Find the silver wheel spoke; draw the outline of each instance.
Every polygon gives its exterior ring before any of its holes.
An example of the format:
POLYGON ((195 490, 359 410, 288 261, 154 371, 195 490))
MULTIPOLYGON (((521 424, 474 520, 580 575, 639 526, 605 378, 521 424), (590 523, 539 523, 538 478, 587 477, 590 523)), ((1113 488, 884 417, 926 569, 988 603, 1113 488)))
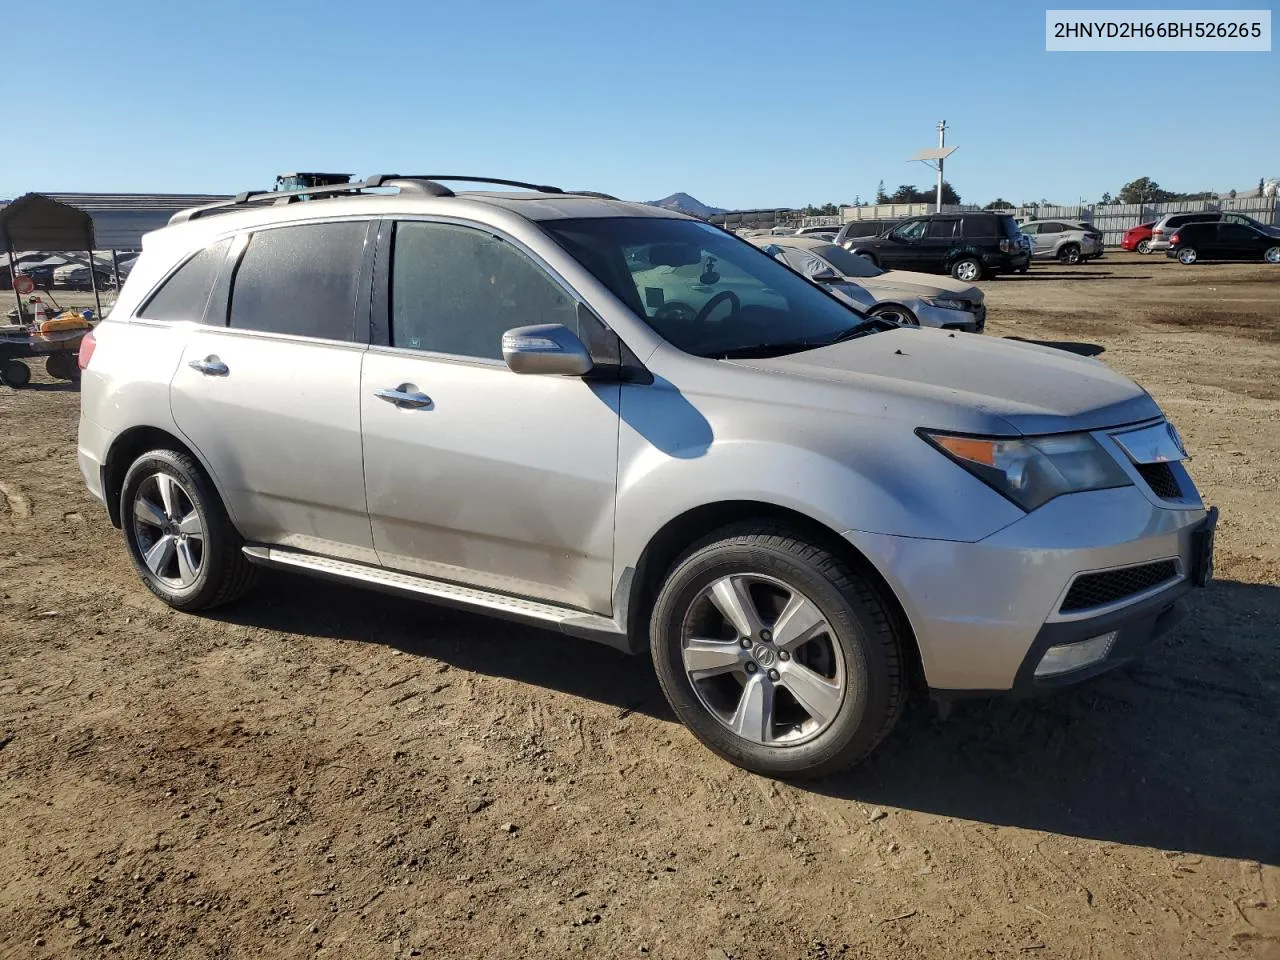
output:
POLYGON ((757 673, 750 677, 743 689, 741 698, 731 719, 729 725, 736 734, 750 740, 761 743, 768 742, 771 738, 774 696, 773 684, 762 674, 757 673))
POLYGON ((184 586, 189 584, 196 578, 198 566, 194 561, 189 543, 178 539, 175 544, 175 549, 178 563, 179 579, 184 586))
POLYGON ((166 535, 159 538, 155 543, 146 553, 144 559, 147 566, 156 576, 163 576, 161 571, 167 567, 174 555, 176 541, 174 537, 166 535))
POLYGON ((797 593, 793 593, 773 626, 773 643, 780 648, 793 652, 799 647, 821 633, 827 626, 825 620, 815 605, 806 598, 797 593))
POLYGON ((684 642, 683 657, 686 670, 692 679, 699 680, 733 671, 742 668, 750 657, 750 651, 743 649, 737 641, 724 641, 693 637, 684 642))
POLYGON ((166 519, 161 507, 140 496, 135 499, 134 510, 135 518, 143 523, 156 528, 163 528, 166 519))
POLYGON ((780 666, 779 684, 786 688, 805 711, 820 725, 825 724, 837 714, 841 701, 841 688, 839 684, 828 680, 806 667, 792 661, 780 666))
POLYGON ((762 627, 761 620, 743 578, 734 576, 723 578, 715 583, 710 594, 711 601, 719 611, 734 628, 740 637, 757 638, 762 627))
POLYGON ((203 531, 200 518, 197 511, 193 510, 180 520, 178 528, 179 532, 190 538, 203 539, 203 531))
POLYGON ((165 474, 156 474, 155 479, 163 504, 164 512, 168 518, 175 518, 177 514, 177 486, 174 479, 165 474))

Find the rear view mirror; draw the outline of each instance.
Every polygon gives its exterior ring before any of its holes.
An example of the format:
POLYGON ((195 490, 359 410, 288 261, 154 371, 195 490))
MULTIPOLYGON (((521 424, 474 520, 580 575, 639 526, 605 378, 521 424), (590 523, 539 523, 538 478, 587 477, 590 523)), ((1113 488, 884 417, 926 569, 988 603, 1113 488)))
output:
POLYGON ((502 350, 504 361, 513 372, 520 374, 583 376, 592 370, 593 364, 589 351, 579 338, 562 324, 540 324, 514 328, 505 332, 502 338, 502 350))
POLYGON ((658 266, 678 267, 694 265, 701 262, 701 249, 695 245, 674 243, 670 244, 655 244, 649 248, 649 262, 658 266))

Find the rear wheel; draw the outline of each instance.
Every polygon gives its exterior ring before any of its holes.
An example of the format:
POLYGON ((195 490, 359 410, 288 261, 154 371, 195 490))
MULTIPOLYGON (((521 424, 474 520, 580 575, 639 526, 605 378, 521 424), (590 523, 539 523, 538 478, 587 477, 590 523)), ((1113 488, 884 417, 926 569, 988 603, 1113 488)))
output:
POLYGON ((242 554, 243 541, 231 523, 213 485, 193 457, 176 450, 158 449, 140 456, 128 470, 122 486, 120 505, 121 524, 132 561, 147 587, 168 605, 184 611, 198 611, 231 601, 246 591, 256 578, 256 570, 242 554))
POLYGON ((1139 241, 1136 247, 1136 250, 1139 254, 1146 255, 1151 253, 1150 239, 1144 239, 1139 241))
POLYGON ((769 777, 816 778, 860 761, 888 734, 901 712, 906 691, 900 650, 884 609, 871 587, 840 559, 787 527, 747 522, 720 530, 693 547, 676 565, 661 588, 651 618, 651 649, 659 681, 674 711, 701 742, 728 761, 769 777))
POLYGON ((1181 247, 1177 253, 1177 258, 1179 262, 1185 265, 1192 265, 1197 261, 1198 257, 1197 251, 1191 247, 1181 247))
POLYGON ((1076 264, 1082 262, 1080 247, 1076 244, 1066 244, 1058 251, 1058 258, 1061 262, 1069 264, 1076 264))
POLYGON ((1264 259, 1267 263, 1274 264, 1280 264, 1280 246, 1274 246, 1267 249, 1264 254, 1264 259))
POLYGON ((21 389, 29 384, 31 377, 31 371, 26 364, 18 360, 7 360, 0 369, 0 379, 5 384, 15 389, 21 389))
POLYGON ((48 357, 45 364, 47 373, 53 378, 67 381, 78 382, 80 378, 80 370, 75 356, 69 353, 55 353, 48 357))
POLYGON ((950 272, 954 279, 966 282, 973 282, 983 278, 983 269, 981 263, 974 257, 962 257, 952 264, 950 272))

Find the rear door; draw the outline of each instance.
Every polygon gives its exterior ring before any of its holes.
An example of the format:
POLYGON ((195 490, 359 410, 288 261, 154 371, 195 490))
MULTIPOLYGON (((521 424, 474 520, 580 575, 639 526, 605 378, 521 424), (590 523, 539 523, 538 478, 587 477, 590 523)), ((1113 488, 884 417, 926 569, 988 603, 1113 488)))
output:
POLYGON ((383 565, 446 580, 608 614, 611 607, 619 384, 579 378, 514 374, 502 360, 501 337, 508 328, 541 323, 564 323, 589 344, 603 327, 551 269, 514 240, 485 226, 405 219, 383 225, 374 305, 375 341, 365 361, 360 394, 363 422, 365 482, 376 550, 383 565), (413 404, 397 403, 386 391, 415 395, 413 404))
POLYGON ((1261 235, 1249 227, 1229 222, 1221 222, 1217 225, 1217 239, 1219 250, 1217 255, 1225 259, 1241 260, 1259 258, 1262 253, 1263 240, 1261 235))
POLYGON ((949 267, 952 253, 960 240, 960 220, 956 217, 935 217, 928 221, 928 225, 920 245, 921 253, 921 263, 928 272, 945 272, 949 267))
POLYGON ((208 306, 207 324, 193 332, 171 385, 171 405, 176 424, 213 470, 239 531, 247 540, 376 563, 364 494, 359 397, 360 372, 368 331, 368 277, 371 265, 370 220, 338 220, 268 227, 239 237, 208 306))

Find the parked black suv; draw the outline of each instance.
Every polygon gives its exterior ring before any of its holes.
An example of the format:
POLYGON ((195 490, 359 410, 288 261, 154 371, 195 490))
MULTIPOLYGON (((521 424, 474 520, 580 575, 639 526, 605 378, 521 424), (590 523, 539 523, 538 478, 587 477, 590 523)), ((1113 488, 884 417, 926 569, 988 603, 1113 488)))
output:
POLYGON ((845 223, 837 234, 834 243, 848 248, 856 240, 883 235, 901 222, 901 218, 884 219, 858 220, 845 223))
POLYGON ((1166 257, 1178 259, 1183 265, 1190 265, 1200 260, 1264 260, 1269 263, 1280 264, 1280 237, 1251 226, 1231 222, 1220 221, 1186 223, 1176 228, 1171 237, 1166 257))
POLYGON ((1025 270, 1031 255, 1020 242, 1018 225, 1011 215, 981 212, 954 214, 936 214, 905 219, 882 236, 857 240, 847 246, 851 251, 863 255, 885 269, 898 269, 937 273, 949 273, 956 279, 968 282, 1003 273, 1025 270))

